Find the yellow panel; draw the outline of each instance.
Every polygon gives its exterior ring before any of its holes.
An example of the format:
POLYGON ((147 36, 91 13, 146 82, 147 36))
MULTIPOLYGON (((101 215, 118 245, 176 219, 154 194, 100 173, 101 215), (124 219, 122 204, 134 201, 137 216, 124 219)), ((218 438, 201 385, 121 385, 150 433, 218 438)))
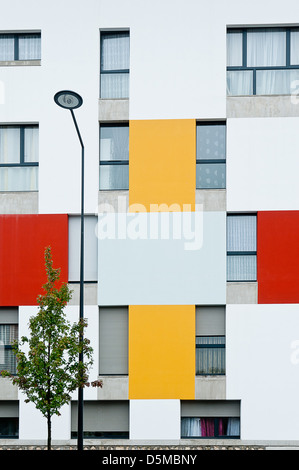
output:
POLYGON ((130 146, 129 153, 130 157, 129 172, 129 194, 130 212, 142 211, 143 206, 145 211, 160 212, 189 210, 195 210, 196 164, 196 120, 185 120, 148 120, 130 121, 130 146), (142 209, 137 209, 140 204, 142 209))
POLYGON ((129 306, 129 399, 195 399, 195 306, 156 306, 129 306))

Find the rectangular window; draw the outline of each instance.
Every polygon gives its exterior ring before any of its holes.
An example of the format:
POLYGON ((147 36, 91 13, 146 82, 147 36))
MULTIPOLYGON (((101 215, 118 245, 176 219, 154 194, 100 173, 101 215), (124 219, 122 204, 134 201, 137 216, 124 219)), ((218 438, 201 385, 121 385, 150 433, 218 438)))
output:
POLYGON ((18 340, 18 310, 15 308, 1 308, 0 311, 0 370, 6 370, 15 376, 16 372, 16 357, 14 353, 12 348, 13 342, 18 340))
MULTIPOLYGON (((108 401, 103 400, 99 401, 84 401, 84 421, 83 438, 89 438, 129 439, 129 402, 125 400, 123 401, 108 401)), ((72 402, 71 407, 71 438, 77 438, 77 402, 72 402)))
POLYGON ((257 218, 255 214, 231 214, 227 216, 227 281, 256 281, 257 272, 257 245, 256 241, 257 237, 257 218))
POLYGON ((0 125, 0 191, 36 191, 38 188, 38 171, 39 149, 39 134, 37 125, 0 125))
POLYGON ((9 33, 7 34, 0 34, 0 61, 14 61, 37 60, 41 59, 41 33, 9 33))
POLYGON ((99 375, 128 375, 128 307, 101 307, 99 310, 99 375))
POLYGON ((19 406, 18 402, 14 401, 0 401, 0 439, 15 439, 19 437, 19 406))
POLYGON ((195 401, 181 401, 181 438, 240 438, 240 406, 239 402, 231 401, 195 401))
POLYGON ((196 137, 197 141, 196 148, 196 189, 224 189, 226 186, 226 126, 224 122, 207 122, 205 123, 198 123, 196 129, 196 137))
POLYGON ((124 31, 120 32, 102 32, 101 37, 100 50, 101 48, 100 71, 101 75, 100 80, 100 97, 104 99, 127 98, 129 97, 129 80, 130 58, 130 40, 128 31, 124 31))
POLYGON ((299 79, 299 55, 298 51, 299 35, 299 28, 269 28, 258 28, 228 29, 227 34, 227 94, 232 96, 245 95, 280 95, 291 94, 294 87, 294 82, 299 79))
POLYGON ((100 179, 99 186, 100 190, 127 190, 129 187, 129 124, 102 124, 100 127, 100 179))
POLYGON ((225 375, 225 306, 201 306, 196 308, 196 375, 225 375))

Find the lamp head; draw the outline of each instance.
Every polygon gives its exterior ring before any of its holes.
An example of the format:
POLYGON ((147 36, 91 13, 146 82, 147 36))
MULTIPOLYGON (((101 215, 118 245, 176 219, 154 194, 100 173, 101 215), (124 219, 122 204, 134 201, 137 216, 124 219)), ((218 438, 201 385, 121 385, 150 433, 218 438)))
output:
POLYGON ((82 97, 73 91, 63 90, 64 91, 57 92, 54 97, 54 100, 57 105, 61 107, 69 110, 78 108, 82 105, 83 101, 82 97))

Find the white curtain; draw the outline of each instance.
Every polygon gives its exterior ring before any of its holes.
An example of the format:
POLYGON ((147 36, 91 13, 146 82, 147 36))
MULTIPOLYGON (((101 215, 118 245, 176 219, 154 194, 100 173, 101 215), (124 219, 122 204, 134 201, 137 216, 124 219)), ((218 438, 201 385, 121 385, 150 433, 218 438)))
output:
POLYGON ((238 96, 243 95, 247 96, 253 94, 253 72, 250 70, 246 70, 242 71, 227 71, 227 96, 238 96))
POLYGON ((227 251, 256 251, 256 215, 232 215, 227 217, 227 251))
POLYGON ((20 163, 20 129, 17 127, 0 127, 0 163, 20 163))
POLYGON ((229 32, 227 35, 227 66, 242 66, 242 40, 243 34, 240 32, 229 32))
POLYGON ((118 70, 129 69, 129 33, 121 34, 115 34, 108 34, 102 36, 102 59, 101 64, 102 70, 118 70))
POLYGON ((247 67, 268 66, 286 66, 286 35, 285 31, 263 30, 265 31, 248 31, 247 36, 247 67))
POLYGON ((240 436, 240 418, 236 417, 234 418, 230 418, 228 419, 227 436, 240 436))
POLYGON ((25 134, 24 151, 24 161, 27 162, 38 162, 39 160, 39 132, 38 127, 26 127, 24 130, 25 134))
POLYGON ((0 60, 3 61, 10 61, 14 60, 14 37, 10 35, 1 35, 0 40, 0 60))
POLYGON ((181 435, 184 437, 200 437, 201 435, 201 422, 200 418, 193 417, 191 418, 182 418, 181 423, 181 435))
POLYGON ((107 73, 101 74, 101 98, 128 98, 129 94, 129 72, 111 73, 106 72, 129 70, 130 66, 129 34, 129 33, 117 33, 115 34, 102 35, 101 48, 102 46, 101 55, 101 70, 107 73))
POLYGON ((297 30, 295 31, 291 31, 290 36, 291 34, 291 48, 290 55, 291 53, 290 61, 291 65, 298 65, 299 63, 299 31, 297 30))
POLYGON ((244 254, 232 254, 227 257, 227 281, 252 281, 256 280, 256 255, 246 255, 246 251, 256 252, 256 215, 242 215, 238 216, 227 216, 227 252, 245 252, 244 254))
POLYGON ((34 35, 29 35, 19 36, 19 60, 36 60, 41 58, 41 39, 40 35, 36 35, 32 34, 34 35))
POLYGON ((28 167, 0 167, 0 191, 38 191, 38 166, 28 167))

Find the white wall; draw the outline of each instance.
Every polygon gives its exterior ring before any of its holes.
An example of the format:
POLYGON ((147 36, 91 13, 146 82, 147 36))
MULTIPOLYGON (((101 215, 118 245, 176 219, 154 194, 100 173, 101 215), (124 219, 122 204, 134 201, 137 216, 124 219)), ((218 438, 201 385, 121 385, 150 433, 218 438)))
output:
POLYGON ((145 400, 130 400, 130 439, 166 440, 171 439, 180 439, 180 400, 145 400))
POLYGON ((298 401, 299 377, 299 306, 294 304, 285 305, 226 305, 226 355, 227 399, 241 399, 241 438, 247 440, 297 440, 299 414, 298 401))
POLYGON ((299 159, 299 142, 298 138, 299 118, 255 118, 229 119, 227 123, 227 211, 287 210, 298 209, 299 189, 298 183, 299 159))
POLYGON ((0 0, 1 13, 0 22, 0 31, 42 30, 42 59, 40 67, 0 67, 1 96, 0 105, 0 123, 27 122, 38 122, 40 126, 39 213, 80 213, 80 165, 81 149, 70 114, 56 106, 53 100, 54 93, 62 89, 72 89, 83 96, 84 105, 75 112, 85 146, 86 178, 86 213, 96 213, 99 171, 98 128, 99 68, 99 29, 129 28, 131 36, 130 105, 130 119, 224 118, 226 102, 226 26, 240 24, 264 24, 299 23, 299 6, 297 0, 286 0, 282 6, 280 1, 272 1, 270 10, 268 3, 253 0, 250 9, 243 7, 242 2, 231 0, 225 2, 214 0, 205 4, 196 0, 147 1, 133 0, 126 2, 122 0, 90 0, 83 2, 76 0, 45 0, 41 3, 31 0, 13 0, 9 2, 0 0))

